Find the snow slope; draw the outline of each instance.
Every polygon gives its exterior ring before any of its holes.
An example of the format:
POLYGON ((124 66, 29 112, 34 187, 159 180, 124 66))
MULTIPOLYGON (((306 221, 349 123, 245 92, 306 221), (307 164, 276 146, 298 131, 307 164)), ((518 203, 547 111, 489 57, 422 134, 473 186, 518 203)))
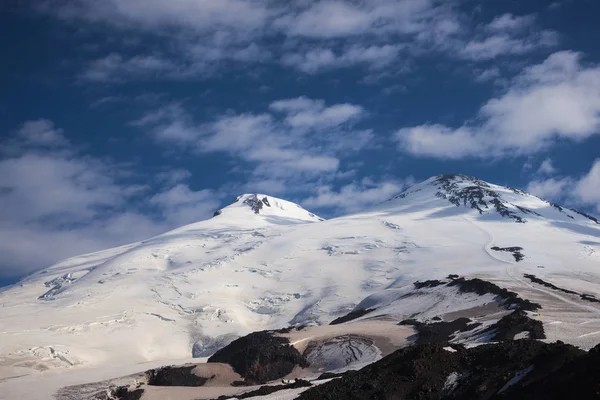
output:
MULTIPOLYGON (((370 295, 382 299, 417 280, 444 278, 450 274, 486 279, 543 305, 540 315, 550 339, 561 339, 587 348, 600 341, 600 305, 525 280, 524 274, 533 274, 560 287, 587 294, 600 294, 600 224, 591 217, 556 205, 518 190, 497 186, 463 175, 442 175, 414 186, 392 199, 365 212, 325 221, 296 204, 264 195, 244 195, 211 218, 138 243, 69 259, 36 273, 0 293, 0 393, 17 393, 40 374, 59 376, 88 368, 112 368, 115 372, 139 363, 209 354, 236 337, 258 330, 279 328, 294 324, 325 324, 345 314, 370 295), (512 252, 497 249, 520 247, 525 259, 517 262, 512 252)), ((464 305, 450 303, 452 310, 486 304, 490 300, 484 297, 464 305)))

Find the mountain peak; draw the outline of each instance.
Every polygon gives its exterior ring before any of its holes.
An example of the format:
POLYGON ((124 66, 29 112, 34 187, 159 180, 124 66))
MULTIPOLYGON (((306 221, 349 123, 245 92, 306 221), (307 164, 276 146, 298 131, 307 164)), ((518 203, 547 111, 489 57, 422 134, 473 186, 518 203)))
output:
POLYGON ((545 200, 519 189, 492 184, 473 176, 461 174, 444 174, 429 178, 423 182, 410 187, 389 201, 399 202, 407 198, 406 202, 416 202, 423 204, 436 200, 436 205, 431 205, 432 207, 450 203, 455 206, 473 209, 481 215, 490 215, 495 214, 518 223, 527 223, 527 218, 538 217, 556 220, 572 220, 584 218, 598 223, 597 219, 579 211, 568 209, 551 202, 545 200), (443 203, 439 203, 440 199, 443 203))
POLYGON ((248 216, 248 210, 257 216, 272 217, 276 217, 281 219, 296 220, 311 222, 323 221, 324 219, 306 210, 301 206, 295 203, 264 194, 254 193, 246 193, 236 197, 230 205, 222 209, 215 211, 213 218, 225 214, 229 215, 242 214, 248 216))

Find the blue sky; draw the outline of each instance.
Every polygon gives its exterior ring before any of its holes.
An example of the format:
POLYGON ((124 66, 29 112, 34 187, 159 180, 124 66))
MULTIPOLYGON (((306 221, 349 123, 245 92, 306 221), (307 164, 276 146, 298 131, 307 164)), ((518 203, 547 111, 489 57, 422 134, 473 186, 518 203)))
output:
POLYGON ((600 3, 592 0, 551 1, 391 0, 354 1, 332 0, 269 1, 265 0, 104 0, 10 0, 0 5, 0 41, 2 48, 0 107, 0 281, 5 283, 66 257, 138 240, 205 217, 240 193, 258 192, 289 199, 327 217, 353 212, 388 198, 414 182, 442 173, 467 173, 492 182, 526 189, 543 197, 593 213, 600 213, 600 27, 597 23, 600 3))

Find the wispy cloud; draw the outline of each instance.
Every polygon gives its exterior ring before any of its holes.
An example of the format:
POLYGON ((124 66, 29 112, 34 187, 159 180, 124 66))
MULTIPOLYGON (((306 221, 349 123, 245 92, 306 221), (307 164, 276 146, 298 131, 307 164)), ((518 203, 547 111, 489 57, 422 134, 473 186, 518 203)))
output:
POLYGON ((553 54, 542 63, 528 68, 513 81, 504 94, 496 98, 491 99, 481 107, 476 118, 457 128, 436 124, 429 124, 398 130, 395 136, 400 149, 416 155, 452 159, 467 157, 497 157, 501 156, 531 154, 548 148, 559 138, 575 141, 579 141, 598 133, 600 125, 600 65, 583 65, 580 54, 568 51, 561 51, 553 54))
POLYGON ((153 187, 125 177, 135 175, 130 166, 121 165, 82 153, 71 145, 61 129, 48 120, 26 121, 20 128, 8 135, 0 144, 0 249, 3 255, 3 269, 0 274, 6 276, 19 276, 67 257, 146 238, 182 224, 206 218, 219 205, 220 199, 215 192, 204 190, 196 191, 177 183, 187 178, 188 174, 179 170, 163 172, 157 185, 153 187), (152 207, 157 211, 156 216, 149 212, 152 207), (153 194, 148 202, 146 197, 149 192, 153 194))
POLYGON ((368 178, 365 178, 360 181, 351 183, 343 186, 337 190, 329 185, 317 186, 315 194, 305 199, 302 203, 306 207, 335 209, 339 212, 355 212, 363 209, 367 206, 380 203, 399 193, 408 186, 414 183, 414 178, 409 178, 403 181, 397 180, 392 180, 374 181, 368 178))
POLYGON ((546 158, 540 165, 536 173, 540 175, 551 175, 556 173, 557 171, 553 164, 552 159, 548 158, 546 158))
POLYGON ((553 177, 545 179, 535 179, 528 184, 527 190, 536 195, 556 201, 563 201, 575 206, 593 207, 600 213, 600 159, 596 159, 588 172, 580 176, 553 177))
POLYGON ((156 42, 151 54, 142 42, 127 48, 127 53, 112 52, 87 63, 79 78, 92 82, 117 82, 140 79, 184 79, 209 76, 219 72, 223 63, 234 69, 236 63, 277 63, 310 74, 334 69, 361 66, 372 70, 397 69, 398 65, 405 65, 413 59, 433 52, 452 58, 484 61, 508 55, 520 55, 557 45, 557 33, 538 28, 535 15, 522 16, 505 14, 484 22, 476 20, 461 10, 459 1, 423 0, 376 0, 361 2, 346 0, 321 0, 293 2, 246 0, 200 1, 184 0, 164 1, 120 0, 75 0, 67 2, 56 0, 42 0, 36 8, 68 21, 98 24, 122 32, 134 32, 156 42))
POLYGON ((197 153, 221 152, 247 164, 254 177, 287 179, 314 176, 318 174, 336 173, 340 166, 340 156, 361 150, 370 145, 373 135, 370 131, 354 129, 355 124, 366 116, 366 112, 361 106, 345 103, 327 105, 323 100, 300 97, 276 101, 270 104, 269 112, 233 114, 222 115, 207 123, 196 123, 180 104, 171 104, 148 113, 132 123, 149 129, 152 135, 157 141, 172 143, 197 153))

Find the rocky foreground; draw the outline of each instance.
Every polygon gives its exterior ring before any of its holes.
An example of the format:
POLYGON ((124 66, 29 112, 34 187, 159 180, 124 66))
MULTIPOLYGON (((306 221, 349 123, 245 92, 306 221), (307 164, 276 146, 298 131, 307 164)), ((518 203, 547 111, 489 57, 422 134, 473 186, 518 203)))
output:
MULTIPOLYGON (((600 398, 600 344, 588 352, 563 342, 547 343, 543 324, 534 318, 541 306, 487 281, 450 275, 447 279, 415 282, 412 289, 385 306, 388 311, 412 298, 418 298, 421 305, 430 296, 442 299, 453 293, 459 296, 488 296, 495 305, 491 312, 485 307, 476 307, 464 310, 457 318, 448 318, 456 313, 415 313, 411 319, 394 320, 392 312, 376 316, 382 307, 375 304, 370 308, 359 307, 325 327, 309 327, 299 326, 276 330, 255 332, 235 340, 212 355, 206 363, 164 367, 150 370, 133 386, 112 387, 92 399, 150 400, 162 398, 166 395, 183 400, 210 399, 279 399, 277 393, 283 391, 286 397, 309 400, 324 399, 527 399, 600 398), (402 332, 408 332, 407 342, 383 352, 382 330, 368 330, 378 324, 383 324, 388 340, 402 332), (204 390, 213 387, 228 390, 216 391, 204 390)), ((441 299, 437 304, 440 310, 446 307, 441 299)))
MULTIPOLYGON (((297 398, 304 400, 331 399, 515 399, 589 399, 600 398, 600 345, 587 352, 562 342, 548 343, 527 339, 479 346, 468 349, 458 345, 447 346, 436 344, 413 345, 399 350, 358 371, 351 371, 341 374, 324 374, 311 381, 300 379, 294 381, 249 388, 233 396, 221 396, 217 399, 269 398, 272 394, 284 390, 299 389, 297 398)), ((186 367, 167 367, 162 369, 148 371, 149 385, 188 386, 200 386, 204 383, 186 367)), ((141 387, 130 389, 122 387, 112 389, 111 394, 101 398, 129 400, 143 399, 145 389, 141 387)), ((245 385, 243 381, 236 385, 245 385)))

